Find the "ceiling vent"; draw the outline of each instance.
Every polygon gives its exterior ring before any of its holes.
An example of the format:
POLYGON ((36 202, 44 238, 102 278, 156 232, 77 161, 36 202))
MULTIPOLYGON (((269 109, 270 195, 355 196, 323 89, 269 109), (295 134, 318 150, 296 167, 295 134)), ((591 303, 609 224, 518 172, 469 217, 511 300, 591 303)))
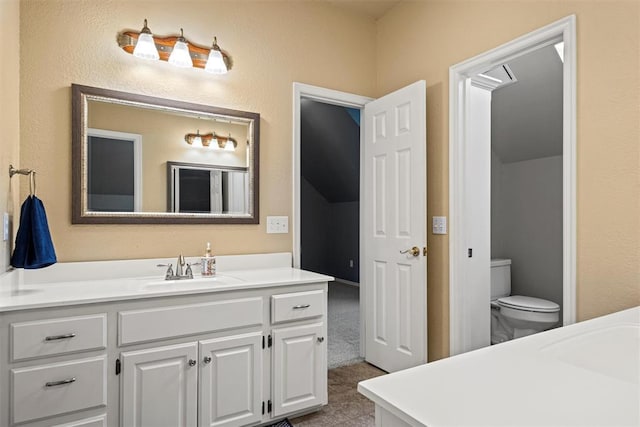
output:
POLYGON ((499 66, 478 74, 473 80, 483 86, 486 86, 493 90, 494 89, 501 88, 517 82, 517 78, 511 69, 507 64, 504 64, 499 66))

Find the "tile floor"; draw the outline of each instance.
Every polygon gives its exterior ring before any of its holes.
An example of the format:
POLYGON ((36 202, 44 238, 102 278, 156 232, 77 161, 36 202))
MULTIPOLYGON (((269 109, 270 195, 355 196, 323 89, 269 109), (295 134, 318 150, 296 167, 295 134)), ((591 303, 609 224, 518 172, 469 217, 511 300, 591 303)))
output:
POLYGON ((360 381, 385 374, 385 372, 365 362, 335 368, 328 371, 328 405, 324 407, 320 411, 290 420, 293 427, 328 427, 332 426, 359 427, 375 426, 374 411, 374 404, 369 400, 357 392, 357 385, 360 381))

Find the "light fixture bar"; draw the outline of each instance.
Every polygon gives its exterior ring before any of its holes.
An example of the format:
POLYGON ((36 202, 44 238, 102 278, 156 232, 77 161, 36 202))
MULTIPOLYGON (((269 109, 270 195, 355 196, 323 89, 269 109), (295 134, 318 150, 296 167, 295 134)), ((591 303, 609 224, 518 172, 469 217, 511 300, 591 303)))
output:
MULTIPOLYGON (((159 37, 154 34, 152 37, 158 51, 160 60, 168 62, 171 53, 175 44, 179 40, 180 36, 159 37)), ((193 63, 193 67, 198 68, 205 69, 211 48, 199 46, 186 39, 189 51, 193 63)), ((136 44, 141 33, 133 31, 125 31, 118 34, 118 44, 126 53, 133 54, 136 44)), ((227 69, 230 70, 233 65, 233 61, 230 55, 220 49, 219 51, 222 56, 227 69)))

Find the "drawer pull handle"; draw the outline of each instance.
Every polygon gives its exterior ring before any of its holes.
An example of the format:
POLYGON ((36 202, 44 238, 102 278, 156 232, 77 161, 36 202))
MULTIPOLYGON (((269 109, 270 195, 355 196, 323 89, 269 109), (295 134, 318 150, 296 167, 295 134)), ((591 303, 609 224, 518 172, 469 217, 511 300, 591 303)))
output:
POLYGON ((45 383, 45 387, 53 387, 63 385, 70 384, 76 381, 76 377, 71 377, 73 378, 70 378, 58 381, 49 382, 45 383))
POLYGON ((294 311, 295 310, 298 309, 302 309, 309 308, 310 306, 310 304, 299 304, 301 305, 297 305, 293 306, 294 311))
POLYGON ((70 333, 66 334, 51 336, 47 336, 45 339, 45 341, 55 341, 59 340, 68 339, 75 337, 77 335, 74 333, 70 333))

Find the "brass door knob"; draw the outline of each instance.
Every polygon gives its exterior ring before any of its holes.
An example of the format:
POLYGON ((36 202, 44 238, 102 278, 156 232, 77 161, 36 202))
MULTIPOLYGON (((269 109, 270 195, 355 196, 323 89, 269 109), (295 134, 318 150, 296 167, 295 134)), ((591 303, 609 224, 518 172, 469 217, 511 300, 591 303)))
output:
POLYGON ((420 254, 420 248, 416 246, 415 246, 411 248, 403 251, 400 251, 401 254, 406 254, 408 253, 415 257, 418 257, 420 254))

